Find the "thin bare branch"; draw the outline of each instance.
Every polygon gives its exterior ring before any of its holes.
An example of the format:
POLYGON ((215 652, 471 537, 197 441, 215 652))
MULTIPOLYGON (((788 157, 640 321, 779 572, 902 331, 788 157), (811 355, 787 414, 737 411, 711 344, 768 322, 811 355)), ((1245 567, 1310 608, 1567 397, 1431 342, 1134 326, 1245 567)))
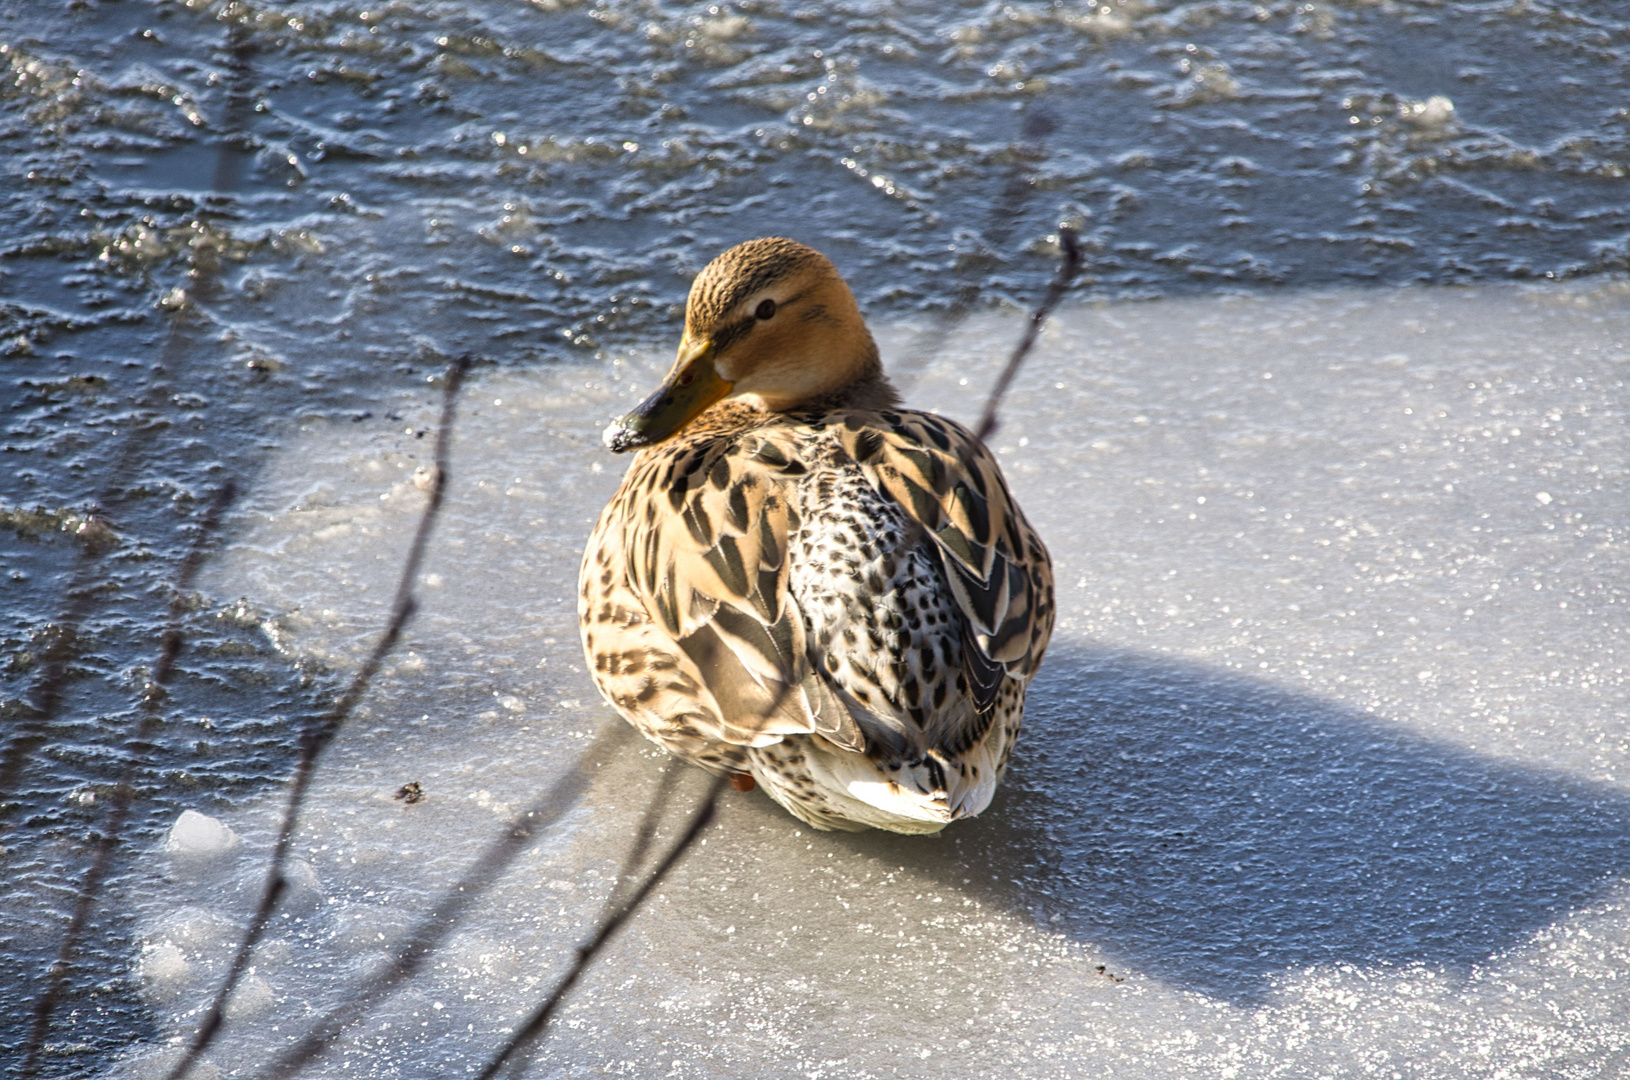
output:
POLYGON ((987 440, 998 428, 998 413, 1002 400, 1034 344, 1040 330, 1079 272, 1083 258, 1078 236, 1072 228, 1063 225, 1059 232, 1062 263, 1042 302, 1032 314, 1025 331, 992 389, 976 431, 980 440, 987 440))
POLYGON ((552 992, 478 1074, 477 1080, 491 1080, 504 1066, 518 1055, 529 1053, 546 1028, 564 998, 618 930, 632 917, 654 889, 694 844, 713 817, 726 780, 722 777, 713 779, 699 808, 679 839, 628 899, 605 914, 595 935, 577 950, 576 959, 552 992))
POLYGON ((390 620, 371 652, 335 704, 306 729, 287 807, 274 846, 263 893, 226 976, 192 1042, 166 1080, 182 1080, 220 1031, 227 1001, 246 971, 253 953, 287 885, 283 872, 303 804, 320 757, 362 699, 386 656, 390 653, 417 607, 413 585, 442 505, 448 479, 448 455, 459 390, 472 361, 468 353, 450 364, 445 377, 443 402, 434 451, 434 474, 431 491, 401 573, 393 602, 390 620))
POLYGON ((79 888, 74 911, 55 960, 47 974, 46 987, 36 1001, 20 1077, 25 1080, 34 1076, 52 1017, 58 1006, 81 934, 86 926, 129 815, 141 766, 145 761, 153 731, 162 718, 166 689, 185 641, 181 625, 187 609, 187 595, 225 513, 236 496, 236 484, 229 480, 217 493, 177 572, 166 628, 161 635, 160 653, 143 693, 141 718, 127 744, 129 756, 120 784, 116 787, 92 861, 79 888))

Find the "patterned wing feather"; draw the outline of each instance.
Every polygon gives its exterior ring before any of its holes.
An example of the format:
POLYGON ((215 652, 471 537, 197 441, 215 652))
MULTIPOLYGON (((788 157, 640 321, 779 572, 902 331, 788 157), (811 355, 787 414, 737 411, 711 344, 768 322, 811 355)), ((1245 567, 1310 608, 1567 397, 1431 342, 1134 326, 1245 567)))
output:
POLYGON ((1047 551, 1016 505, 990 452, 971 432, 947 418, 907 410, 839 413, 843 445, 876 487, 898 505, 934 539, 959 609, 966 618, 974 649, 965 650, 965 667, 981 711, 990 707, 1005 672, 1027 680, 1040 664, 1054 618, 1052 569, 1047 551))
POLYGON ((818 733, 845 749, 863 749, 864 741, 854 722, 811 671, 802 617, 788 591, 788 535, 798 525, 791 485, 804 470, 796 459, 763 438, 750 434, 738 439, 717 439, 663 448, 637 463, 623 490, 646 493, 645 527, 626 530, 624 556, 633 590, 696 668, 718 706, 725 739, 755 746, 785 734, 818 733))

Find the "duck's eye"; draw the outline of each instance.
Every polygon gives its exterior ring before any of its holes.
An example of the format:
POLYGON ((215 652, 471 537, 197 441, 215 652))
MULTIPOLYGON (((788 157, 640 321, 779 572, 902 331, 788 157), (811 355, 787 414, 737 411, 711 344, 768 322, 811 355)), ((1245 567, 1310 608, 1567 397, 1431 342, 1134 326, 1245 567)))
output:
POLYGON ((760 320, 768 320, 775 315, 777 308, 776 302, 772 299, 764 299, 757 307, 755 311, 756 318, 760 320))

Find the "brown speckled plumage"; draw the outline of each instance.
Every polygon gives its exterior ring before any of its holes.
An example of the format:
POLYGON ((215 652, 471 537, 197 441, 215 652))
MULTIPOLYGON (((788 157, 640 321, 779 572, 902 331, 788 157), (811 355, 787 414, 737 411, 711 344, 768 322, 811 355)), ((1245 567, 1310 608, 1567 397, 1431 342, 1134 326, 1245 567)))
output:
POLYGON ((583 563, 580 602, 585 649, 596 683, 611 704, 643 733, 676 755, 713 771, 750 775, 793 814, 819 828, 878 828, 927 833, 986 807, 1020 728, 1026 686, 1039 665, 1053 622, 1051 566, 1045 549, 1014 503, 993 457, 969 431, 943 417, 897 408, 857 311, 825 258, 789 241, 760 241, 733 249, 705 271, 691 294, 687 340, 745 324, 738 341, 756 333, 739 308, 766 290, 784 285, 781 309, 795 319, 803 285, 821 315, 793 325, 818 340, 830 315, 836 384, 780 412, 728 397, 688 422, 675 437, 640 451, 593 533, 583 563))

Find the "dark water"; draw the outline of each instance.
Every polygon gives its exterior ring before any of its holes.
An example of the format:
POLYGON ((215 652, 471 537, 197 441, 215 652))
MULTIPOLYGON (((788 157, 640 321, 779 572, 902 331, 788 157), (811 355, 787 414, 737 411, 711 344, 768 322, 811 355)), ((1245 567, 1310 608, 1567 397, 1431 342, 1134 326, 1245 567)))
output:
MULTIPOLYGON (((9 733, 1 798, 0 1040, 14 1046, 127 750, 179 562, 215 492, 229 479, 248 487, 290 420, 309 415, 386 428, 397 419, 370 411, 380 388, 420 386, 466 348, 499 365, 597 364, 621 350, 670 336, 690 275, 727 243, 786 232, 828 251, 878 315, 942 309, 972 283, 986 302, 1029 303, 1049 279, 1058 224, 1079 226, 1090 247, 1088 294, 1116 298, 1357 283, 1451 282, 1605 274, 1630 267, 1629 22, 1618 4, 1476 3, 746 4, 25 2, 0 3, 0 397, 6 405, 1 450, 0 718, 9 733)), ((228 806, 285 774, 293 724, 321 700, 331 676, 292 665, 257 630, 259 612, 201 606, 184 617, 188 639, 155 751, 142 764, 134 836, 143 843, 182 806, 228 806)), ((91 931, 51 1044, 48 1073, 74 1075, 149 1029, 126 977, 129 928, 105 912, 91 931)))

